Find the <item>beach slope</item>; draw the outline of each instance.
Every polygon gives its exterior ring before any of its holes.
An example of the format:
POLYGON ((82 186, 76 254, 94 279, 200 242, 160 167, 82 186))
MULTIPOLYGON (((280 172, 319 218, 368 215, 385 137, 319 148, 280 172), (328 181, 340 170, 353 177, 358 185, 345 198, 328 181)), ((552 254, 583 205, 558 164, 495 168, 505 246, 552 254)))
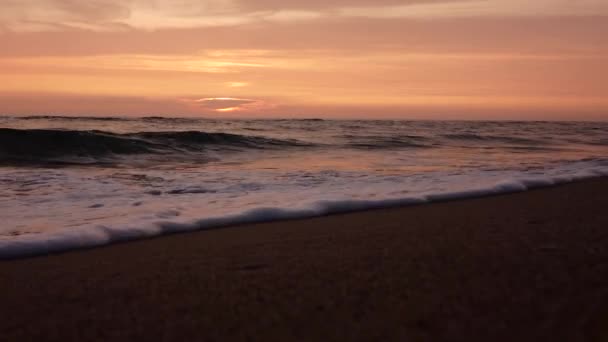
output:
POLYGON ((530 341, 608 341, 608 179, 604 178, 508 195, 362 212, 302 220, 257 224, 172 236, 36 258, 0 262, 0 333, 4 341, 46 340, 67 341, 104 340, 293 340, 530 341))

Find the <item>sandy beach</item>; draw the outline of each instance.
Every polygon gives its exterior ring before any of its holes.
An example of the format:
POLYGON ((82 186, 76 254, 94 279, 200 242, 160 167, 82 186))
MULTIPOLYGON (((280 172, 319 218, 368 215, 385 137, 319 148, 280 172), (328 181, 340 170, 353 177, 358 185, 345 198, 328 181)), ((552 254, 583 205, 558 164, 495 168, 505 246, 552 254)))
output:
POLYGON ((401 208, 379 210, 292 221, 257 224, 172 236, 36 258, 0 262, 0 334, 3 341, 174 340, 226 341, 231 340, 297 340, 526 341, 608 341, 608 179, 604 178, 521 193, 401 208))

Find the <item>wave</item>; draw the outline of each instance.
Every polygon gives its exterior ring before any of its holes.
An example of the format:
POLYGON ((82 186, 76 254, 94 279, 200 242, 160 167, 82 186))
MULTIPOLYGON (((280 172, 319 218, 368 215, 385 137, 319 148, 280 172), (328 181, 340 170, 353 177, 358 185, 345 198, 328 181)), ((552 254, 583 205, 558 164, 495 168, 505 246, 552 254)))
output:
POLYGON ((0 164, 89 164, 104 161, 108 162, 110 157, 140 154, 156 154, 180 156, 184 153, 204 152, 211 149, 233 151, 245 149, 266 149, 305 146, 311 145, 295 140, 283 140, 263 137, 224 133, 210 133, 198 131, 158 132, 145 132, 121 134, 99 131, 57 130, 51 129, 27 129, 27 130, 0 128, 0 164))
POLYGON ((77 122, 81 121, 122 122, 139 122, 137 121, 156 123, 181 123, 185 124, 199 122, 208 119, 177 117, 145 116, 146 117, 124 117, 102 116, 82 116, 42 115, 32 115, 34 116, 14 117, 10 118, 26 121, 60 121, 77 122))
POLYGON ((599 139, 589 142, 590 145, 604 146, 608 146, 608 138, 604 139, 599 139))
POLYGON ((451 140, 455 140, 473 142, 494 142, 499 143, 518 144, 527 145, 546 144, 546 141, 543 141, 529 138, 510 136, 486 135, 477 134, 471 133, 456 133, 454 134, 448 134, 442 135, 442 137, 451 140))
POLYGON ((92 116, 88 117, 80 116, 72 116, 50 115, 34 115, 32 116, 28 116, 18 117, 19 120, 29 121, 30 120, 40 120, 51 121, 55 120, 68 121, 130 121, 135 119, 121 117, 112 117, 110 116, 106 117, 104 116, 100 117, 92 116))
POLYGON ((367 136, 351 135, 344 135, 339 137, 347 140, 346 147, 357 149, 376 150, 389 149, 416 148, 430 148, 433 146, 426 137, 410 135, 391 136, 371 135, 367 136))
MULTIPOLYGON (((68 250, 92 248, 117 243, 149 238, 164 235, 222 228, 229 226, 294 219, 299 219, 366 210, 416 205, 435 202, 442 202, 466 198, 474 198, 525 191, 531 189, 550 186, 604 176, 608 176, 608 169, 591 169, 570 175, 550 176, 530 178, 507 179, 487 187, 472 188, 460 191, 430 193, 398 198, 360 200, 346 199, 314 201, 298 208, 272 207, 262 207, 241 212, 203 218, 185 223, 168 220, 180 213, 174 211, 162 213, 158 217, 166 220, 156 222, 117 227, 99 225, 76 229, 67 228, 50 233, 15 235, 5 238, 0 238, 0 260, 20 258, 63 252, 68 250)), ((201 188, 196 191, 202 192, 207 190, 201 188)), ((185 190, 177 193, 189 193, 185 190)))

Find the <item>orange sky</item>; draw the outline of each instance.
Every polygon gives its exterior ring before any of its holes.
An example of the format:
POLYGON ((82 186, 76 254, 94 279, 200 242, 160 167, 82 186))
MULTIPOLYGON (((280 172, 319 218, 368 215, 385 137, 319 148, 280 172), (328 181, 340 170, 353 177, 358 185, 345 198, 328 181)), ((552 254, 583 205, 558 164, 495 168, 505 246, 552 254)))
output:
POLYGON ((154 115, 244 117, 295 117, 477 119, 563 119, 608 120, 608 0, 303 0, 0 0, 0 113, 16 115, 49 114, 78 115, 154 115))

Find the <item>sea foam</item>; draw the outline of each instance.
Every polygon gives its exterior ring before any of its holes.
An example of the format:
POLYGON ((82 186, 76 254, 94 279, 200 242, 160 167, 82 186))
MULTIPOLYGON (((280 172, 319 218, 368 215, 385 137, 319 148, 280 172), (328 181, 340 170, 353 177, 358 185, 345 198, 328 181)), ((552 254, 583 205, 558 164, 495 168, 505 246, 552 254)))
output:
POLYGON ((320 200, 298 208, 262 207, 227 215, 203 218, 186 223, 166 221, 119 227, 96 226, 80 227, 76 229, 62 229, 47 233, 22 235, 0 240, 0 259, 8 259, 48 254, 71 250, 97 247, 110 244, 154 237, 167 234, 181 233, 220 228, 229 226, 286 220, 309 218, 334 214, 376 209, 416 205, 428 203, 480 197, 519 192, 540 187, 544 187, 603 176, 608 176, 608 168, 581 171, 569 176, 558 176, 542 178, 524 178, 501 181, 489 187, 450 192, 430 193, 406 197, 369 200, 320 200))

